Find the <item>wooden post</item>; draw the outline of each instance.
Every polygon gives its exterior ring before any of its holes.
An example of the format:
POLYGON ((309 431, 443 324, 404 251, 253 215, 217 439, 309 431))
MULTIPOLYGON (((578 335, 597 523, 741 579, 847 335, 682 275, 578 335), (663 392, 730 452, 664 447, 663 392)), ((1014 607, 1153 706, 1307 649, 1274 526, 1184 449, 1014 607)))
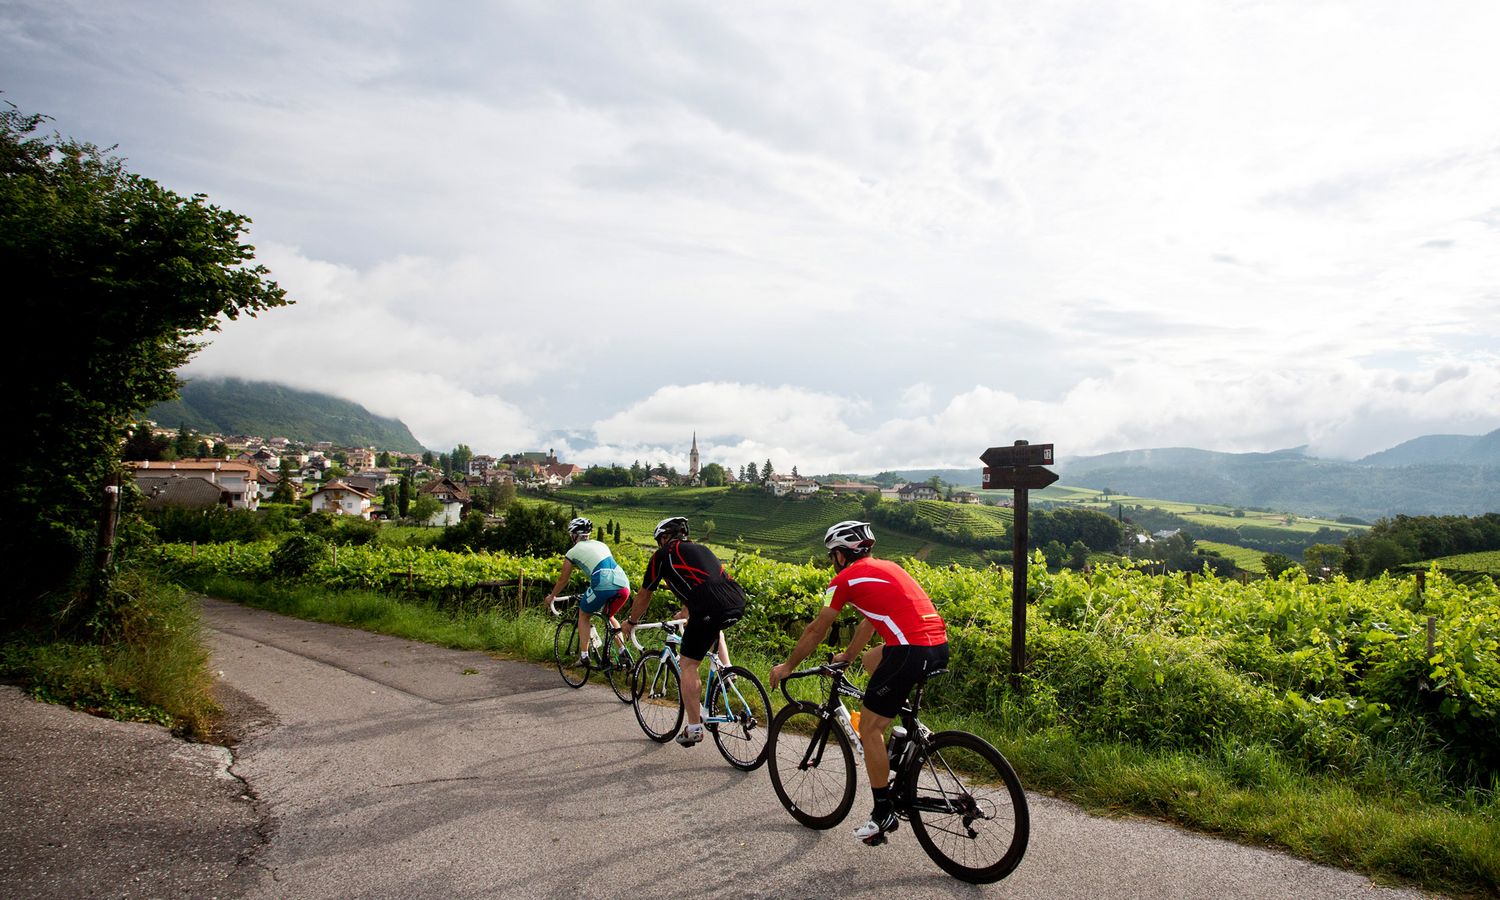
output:
POLYGON ((1416 573, 1416 586, 1417 598, 1420 599, 1425 589, 1425 577, 1426 573, 1422 570, 1418 570, 1416 573))
POLYGON ((413 565, 410 561, 408 564, 408 571, 407 575, 408 579, 408 591, 414 591, 414 574, 413 565))
POLYGON ((1193 582, 1193 578, 1194 572, 1189 571, 1184 574, 1186 574, 1186 587, 1191 589, 1193 582))
POLYGON ((525 570, 522 568, 518 580, 518 585, 516 599, 516 607, 518 615, 524 608, 525 570))
POLYGON ((112 563, 116 531, 119 514, 119 503, 120 489, 115 475, 111 475, 104 488, 98 542, 96 549, 96 570, 99 576, 103 577, 112 563))
POLYGON ((1027 556, 1029 492, 1027 488, 1017 487, 1014 491, 1014 511, 1012 524, 1013 544, 1012 634, 1010 683, 1013 690, 1017 692, 1021 691, 1021 675, 1025 667, 1025 639, 1027 592, 1027 574, 1029 563, 1027 556))
POLYGON ((198 541, 194 540, 191 545, 191 557, 195 559, 197 555, 197 542, 198 541))
POLYGON ((1426 658, 1430 661, 1435 653, 1436 617, 1429 614, 1426 618, 1426 658))
POLYGON ((334 545, 332 549, 332 564, 336 567, 338 564, 338 546, 334 545))

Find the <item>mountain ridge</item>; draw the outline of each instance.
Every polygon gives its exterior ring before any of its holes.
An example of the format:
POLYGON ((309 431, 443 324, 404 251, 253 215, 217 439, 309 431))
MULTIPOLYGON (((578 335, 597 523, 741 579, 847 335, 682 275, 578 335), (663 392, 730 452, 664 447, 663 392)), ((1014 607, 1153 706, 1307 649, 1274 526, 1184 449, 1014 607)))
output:
POLYGON ((330 441, 338 446, 367 447, 418 454, 426 450, 399 419, 377 416, 359 404, 324 393, 295 388, 275 382, 234 378, 185 380, 177 399, 154 405, 143 414, 163 427, 184 427, 197 432, 256 435, 262 437, 284 437, 301 442, 330 441))

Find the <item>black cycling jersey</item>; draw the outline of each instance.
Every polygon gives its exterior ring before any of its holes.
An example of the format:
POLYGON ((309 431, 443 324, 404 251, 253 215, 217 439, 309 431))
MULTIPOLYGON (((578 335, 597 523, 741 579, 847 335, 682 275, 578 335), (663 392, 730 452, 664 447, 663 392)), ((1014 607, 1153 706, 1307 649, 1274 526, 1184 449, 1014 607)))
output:
POLYGON ((644 589, 655 591, 662 582, 691 610, 696 607, 717 609, 743 607, 744 601, 743 590, 729 575, 717 557, 703 545, 687 540, 678 540, 670 543, 656 550, 649 561, 644 582, 644 589))

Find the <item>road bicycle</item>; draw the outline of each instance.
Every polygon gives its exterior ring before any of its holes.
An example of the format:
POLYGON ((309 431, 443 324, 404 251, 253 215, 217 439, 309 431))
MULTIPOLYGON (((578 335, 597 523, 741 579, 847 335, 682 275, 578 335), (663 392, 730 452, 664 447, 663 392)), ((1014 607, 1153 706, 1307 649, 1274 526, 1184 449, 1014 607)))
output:
POLYGON ((617 697, 624 703, 632 703, 631 679, 634 661, 618 639, 621 629, 604 609, 591 617, 586 663, 579 647, 577 595, 560 595, 550 603, 550 612, 560 618, 554 637, 554 655, 556 664, 565 683, 574 688, 580 688, 594 671, 604 674, 617 697), (598 622, 603 619, 605 634, 601 636, 598 622))
MULTIPOLYGON (((1021 861, 1029 841, 1029 811, 1024 791, 1012 766, 996 748, 978 736, 962 731, 931 732, 917 717, 927 678, 919 680, 887 743, 898 819, 909 821, 920 845, 933 861, 952 876, 971 883, 994 883, 1012 872, 1021 861)), ((792 816, 808 828, 823 829, 835 827, 848 815, 857 794, 855 752, 863 760, 863 750, 851 716, 840 697, 862 699, 864 693, 844 676, 847 663, 822 665, 790 674, 780 685, 788 701, 771 723, 768 752, 770 778, 779 800, 792 816), (822 704, 794 699, 788 690, 790 681, 808 676, 830 679, 827 699, 822 704)), ((866 843, 884 843, 886 835, 880 833, 866 843)))
MULTIPOLYGON (((750 671, 739 666, 725 665, 716 650, 709 653, 710 671, 705 683, 707 703, 703 705, 703 722, 721 753, 730 764, 744 771, 752 771, 764 763, 771 709, 768 695, 759 679, 750 671)), ((685 712, 680 683, 681 620, 659 623, 642 623, 635 631, 660 626, 666 633, 665 644, 657 654, 641 657, 635 668, 632 686, 634 711, 642 729, 652 740, 663 743, 673 738, 682 726, 685 712)))

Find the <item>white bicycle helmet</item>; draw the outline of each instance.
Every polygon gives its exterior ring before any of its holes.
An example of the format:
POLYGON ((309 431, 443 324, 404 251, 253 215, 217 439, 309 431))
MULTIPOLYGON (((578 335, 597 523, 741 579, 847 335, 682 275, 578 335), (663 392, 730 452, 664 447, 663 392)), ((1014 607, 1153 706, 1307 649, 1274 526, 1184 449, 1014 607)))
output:
POLYGON ((568 524, 567 529, 570 535, 588 535, 592 533, 593 529, 593 524, 589 519, 582 517, 573 518, 568 524))
POLYGON ((863 555, 869 553, 875 542, 875 538, 869 523, 853 520, 846 520, 831 526, 825 534, 824 543, 829 550, 842 549, 853 555, 863 555))
POLYGON ((661 520, 656 526, 654 532, 654 538, 658 540, 665 535, 675 535, 681 538, 686 538, 689 532, 687 517, 677 516, 661 520))

